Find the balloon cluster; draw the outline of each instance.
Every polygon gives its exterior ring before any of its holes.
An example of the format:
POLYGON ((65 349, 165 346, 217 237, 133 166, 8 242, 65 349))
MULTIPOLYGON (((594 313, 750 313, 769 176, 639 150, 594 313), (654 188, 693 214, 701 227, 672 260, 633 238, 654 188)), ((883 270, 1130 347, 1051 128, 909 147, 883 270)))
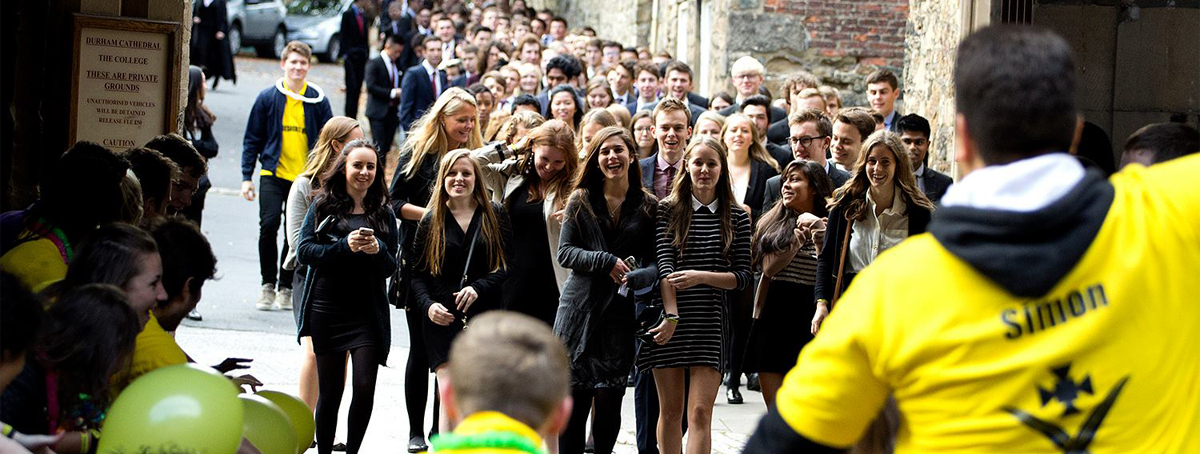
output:
POLYGON ((100 439, 98 454, 235 454, 241 445, 243 438, 264 454, 300 454, 307 450, 313 438, 315 427, 311 410, 298 398, 276 391, 263 391, 253 395, 239 395, 240 390, 225 377, 212 369, 192 364, 165 367, 140 376, 120 394, 110 409, 100 439))

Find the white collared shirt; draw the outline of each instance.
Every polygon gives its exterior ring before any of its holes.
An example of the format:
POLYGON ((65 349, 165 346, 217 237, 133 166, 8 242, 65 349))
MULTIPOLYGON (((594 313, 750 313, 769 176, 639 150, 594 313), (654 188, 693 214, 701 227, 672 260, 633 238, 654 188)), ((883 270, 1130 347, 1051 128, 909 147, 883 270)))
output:
POLYGON ((891 208, 884 210, 879 216, 875 215, 876 205, 870 197, 869 192, 865 194, 867 206, 865 219, 860 221, 854 221, 848 254, 849 266, 850 270, 855 273, 859 272, 870 264, 882 252, 898 244, 908 237, 908 220, 906 205, 901 196, 901 191, 896 188, 891 208))
POLYGON ((698 211, 702 207, 707 206, 712 213, 717 213, 718 204, 718 200, 714 198, 713 202, 709 204, 705 205, 700 201, 692 194, 692 200, 693 212, 698 211))

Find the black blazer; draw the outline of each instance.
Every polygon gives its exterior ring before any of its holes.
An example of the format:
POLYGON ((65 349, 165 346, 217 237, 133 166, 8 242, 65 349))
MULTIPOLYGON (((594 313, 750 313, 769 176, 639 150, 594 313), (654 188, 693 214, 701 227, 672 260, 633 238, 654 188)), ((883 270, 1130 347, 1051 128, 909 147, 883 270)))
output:
POLYGON ((782 146, 788 146, 787 140, 790 134, 790 129, 786 117, 785 119, 773 122, 768 128, 767 135, 768 142, 774 144, 782 146))
POLYGON ((341 45, 340 51, 342 56, 353 55, 360 55, 365 58, 368 54, 368 35, 371 24, 371 18, 363 14, 363 29, 360 33, 355 11, 355 7, 351 6, 343 13, 341 23, 341 30, 339 34, 341 45))
MULTIPOLYGON (((707 108, 699 105, 692 102, 690 97, 691 93, 689 93, 689 98, 686 104, 690 112, 689 127, 695 127, 695 125, 698 120, 699 116, 705 112, 707 108)), ((653 111, 661 100, 646 105, 641 109, 652 113, 653 111)), ((636 107, 636 101, 632 104, 636 107)), ((637 112, 631 111, 632 114, 637 112)))
POLYGON ((756 159, 751 159, 751 168, 747 191, 743 201, 745 205, 750 206, 751 222, 757 222, 764 209, 765 182, 770 178, 778 175, 778 172, 767 163, 756 159))
POLYGON ((652 194, 654 193, 653 181, 654 173, 657 157, 657 153, 638 161, 641 168, 641 175, 643 188, 644 188, 652 194))
MULTIPOLYGON (((401 86, 402 90, 399 108, 400 126, 406 131, 411 127, 412 123, 421 117, 436 100, 434 88, 431 84, 430 77, 423 64, 417 64, 407 70, 404 75, 401 86)), ((446 74, 442 71, 438 71, 439 81, 444 90, 450 87, 446 74)))
POLYGON ((775 160, 781 170, 785 168, 795 158, 790 147, 786 146, 782 146, 768 142, 764 144, 764 146, 768 152, 775 160))
POLYGON ((709 107, 709 99, 697 94, 692 92, 688 92, 687 96, 689 104, 698 106, 702 109, 707 110, 709 107))
POLYGON ((944 196, 949 187, 953 184, 953 179, 945 174, 938 172, 926 167, 921 177, 921 181, 924 186, 924 192, 929 199, 936 204, 940 203, 940 199, 944 196))
MULTIPOLYGON (((767 180, 765 184, 765 193, 763 207, 763 211, 769 210, 781 198, 781 175, 777 175, 767 180)), ((827 167, 832 170, 828 175, 832 181, 834 190, 840 187, 850 179, 850 174, 831 165, 827 167)))
MULTIPOLYGON (((777 122, 782 120, 786 120, 787 116, 787 112, 783 109, 775 106, 770 106, 769 111, 769 124, 777 122)), ((740 104, 734 104, 719 111, 720 114, 727 117, 732 114, 740 111, 740 104)))
POLYGON ((394 104, 390 96, 392 88, 399 88, 399 81, 403 78, 404 74, 402 69, 397 68, 397 82, 394 86, 384 60, 384 53, 379 56, 367 62, 365 76, 365 81, 368 93, 367 103, 365 113, 368 118, 375 120, 381 120, 389 115, 393 116, 397 115, 399 106, 398 101, 394 104))
MULTIPOLYGON (((815 299, 824 299, 832 301, 836 282, 843 239, 846 234, 846 229, 852 228, 852 223, 845 219, 845 209, 840 207, 834 209, 829 215, 823 246, 819 255, 816 274, 815 299)), ((909 237, 926 232, 932 212, 905 200, 908 217, 908 233, 909 237)), ((843 279, 842 290, 849 285, 849 279, 843 279)), ((845 274, 851 274, 848 262, 845 274)), ((849 261, 849 252, 847 251, 847 261, 849 261)))

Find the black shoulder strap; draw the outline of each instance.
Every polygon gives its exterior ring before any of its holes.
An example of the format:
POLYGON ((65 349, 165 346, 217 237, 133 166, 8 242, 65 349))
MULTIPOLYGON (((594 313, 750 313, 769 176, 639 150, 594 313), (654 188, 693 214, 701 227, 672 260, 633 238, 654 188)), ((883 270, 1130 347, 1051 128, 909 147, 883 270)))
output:
POLYGON ((479 232, 483 227, 481 218, 481 223, 476 226, 476 230, 472 236, 468 250, 468 254, 466 259, 459 288, 461 289, 467 286, 468 272, 471 262, 479 234, 479 232))

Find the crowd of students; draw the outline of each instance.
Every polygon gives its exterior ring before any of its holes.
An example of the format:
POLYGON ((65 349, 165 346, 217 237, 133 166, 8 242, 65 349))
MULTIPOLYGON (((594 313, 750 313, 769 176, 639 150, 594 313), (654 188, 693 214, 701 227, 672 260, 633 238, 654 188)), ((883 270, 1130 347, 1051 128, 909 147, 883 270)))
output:
MULTIPOLYGON (((567 28, 566 20, 514 5, 432 5, 417 0, 384 2, 382 70, 392 87, 368 91, 368 117, 375 101, 400 122, 370 120, 369 140, 355 117, 334 117, 321 89, 305 80, 312 50, 289 42, 281 59, 282 78, 258 96, 248 120, 242 158, 243 196, 260 201, 263 286, 259 309, 293 308, 304 353, 300 395, 315 411, 317 452, 332 452, 348 359, 353 367, 346 451, 358 453, 371 418, 378 366, 387 363, 391 337, 389 305, 405 309, 411 348, 406 362, 405 389, 411 452, 427 450, 424 423, 431 373, 435 378, 433 445, 440 453, 486 446, 519 452, 612 453, 627 385, 634 387, 638 452, 681 453, 710 452, 714 402, 723 383, 729 404, 741 403, 741 376, 752 372, 771 410, 747 448, 754 452, 848 448, 871 424, 881 451, 895 443, 946 442, 949 436, 923 431, 946 421, 917 408, 934 392, 918 378, 934 355, 973 356, 938 343, 879 343, 904 331, 935 310, 930 300, 915 308, 885 307, 892 286, 906 302, 936 286, 935 275, 914 276, 913 262, 944 268, 957 291, 1002 293, 1034 298, 1045 296, 1092 242, 1121 234, 1100 227, 1114 192, 1166 190, 1196 166, 1195 157, 1108 180, 1083 166, 1103 168, 1074 135, 1073 82, 1040 85, 1038 97, 1018 106, 987 88, 1002 65, 1013 83, 1074 77, 1061 40, 1049 34, 998 27, 978 34, 960 51, 959 92, 959 162, 980 173, 961 189, 927 164, 932 131, 925 117, 898 112, 899 81, 884 69, 865 78, 871 108, 843 106, 837 92, 803 72, 790 77, 780 100, 764 92, 764 65, 748 56, 732 64, 733 94, 696 95, 687 64, 567 28), (1046 222, 1040 210, 1066 210, 1050 202, 1024 208, 1002 184, 1040 179, 1070 182, 1037 186, 1050 194, 1088 197, 1106 210, 1079 208, 1080 240, 1057 246, 1072 257, 1042 276, 1028 274, 1036 246, 1009 238, 1046 222), (394 170, 387 167, 391 132, 385 122, 405 129, 394 170), (1032 162, 1055 168, 1024 179, 991 174, 1040 171, 1013 167, 1032 162), (1011 53, 1043 62, 1043 67, 1012 71, 1011 53), (1009 221, 990 211, 1011 209, 1031 218, 1009 221), (273 238, 286 219, 283 254, 273 238), (975 239, 970 229, 1003 224, 975 239), (910 431, 895 438, 900 413, 910 431), (1056 50, 1033 59, 1030 48, 1056 50), (251 180, 260 163, 259 195, 251 180), (1093 195, 1070 192, 1088 183, 1093 195)), ((105 410, 122 386, 153 368, 191 361, 170 335, 199 300, 203 283, 215 274, 216 257, 195 222, 184 219, 207 173, 205 148, 214 116, 199 104, 188 109, 189 140, 170 134, 118 154, 84 141, 64 153, 36 205, 3 215, 4 392, 0 418, 29 450, 51 445, 57 453, 87 452, 99 436, 105 410)), ((1154 124, 1129 137, 1122 163, 1155 164, 1198 151, 1197 132, 1184 124, 1154 124)), ((1154 213, 1191 226, 1200 202, 1186 196, 1154 213)), ((1131 281, 1108 273, 1105 306, 1125 303, 1131 281)), ((1174 313, 1190 312, 1179 299, 1195 280, 1160 284, 1174 313)), ((1011 315, 1002 315, 1010 341, 1036 329, 1011 315)), ((1021 417, 1000 424, 991 416, 1000 441, 1023 431, 1021 417)), ((1174 263, 1196 265, 1194 255, 1145 246, 1174 263)), ((1157 377, 1170 394, 1195 374, 1157 377)), ((1170 239, 1195 252, 1195 227, 1170 239)), ((982 375, 965 386, 941 376, 941 387, 978 390, 982 375)), ((360 0, 347 13, 352 20, 377 6, 360 0)), ((229 359, 216 367, 224 373, 245 367, 245 360, 229 359)), ((1164 443, 1183 447, 1190 439, 1174 435, 1164 443)), ((232 381, 257 386, 254 376, 231 377, 232 381)), ((203 73, 192 97, 203 100, 203 73)), ((969 318, 969 305, 949 311, 969 318)), ((1191 317, 1189 340, 1200 333, 1191 317)))

